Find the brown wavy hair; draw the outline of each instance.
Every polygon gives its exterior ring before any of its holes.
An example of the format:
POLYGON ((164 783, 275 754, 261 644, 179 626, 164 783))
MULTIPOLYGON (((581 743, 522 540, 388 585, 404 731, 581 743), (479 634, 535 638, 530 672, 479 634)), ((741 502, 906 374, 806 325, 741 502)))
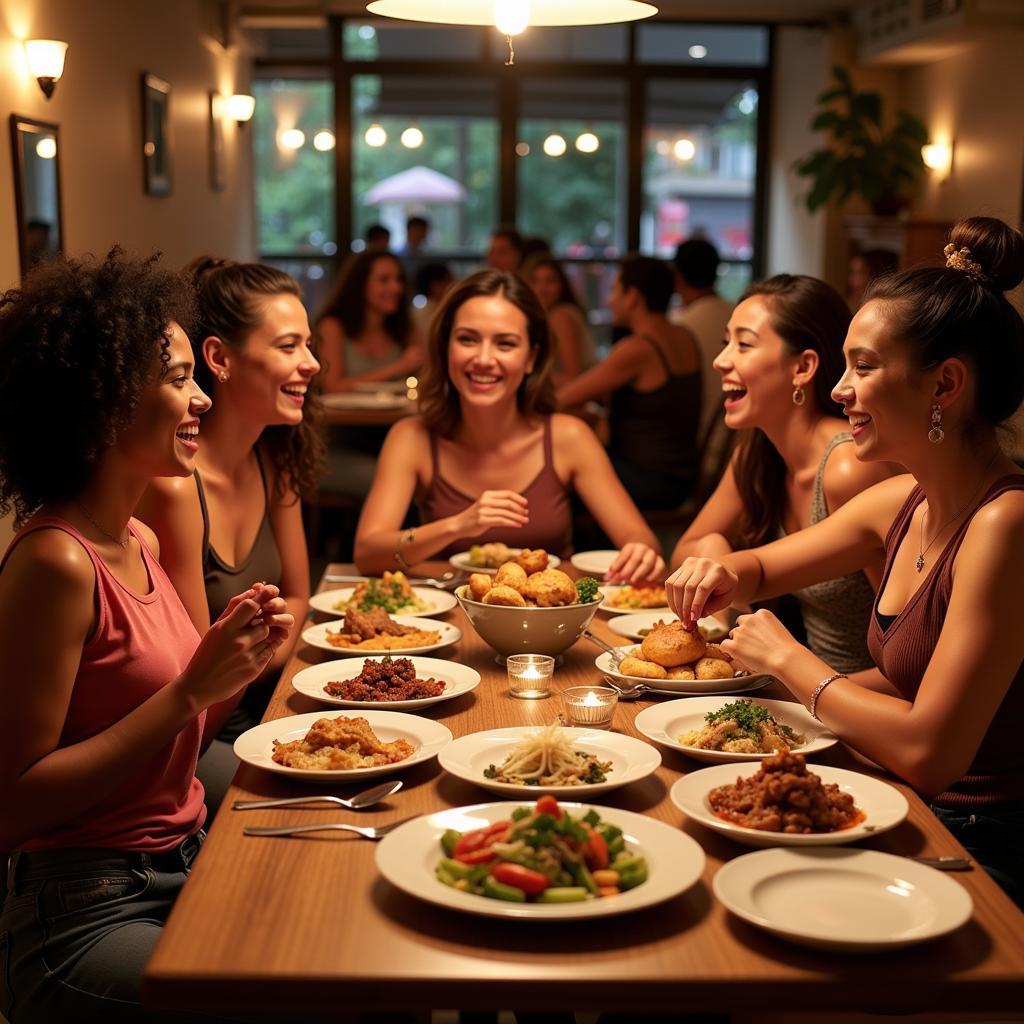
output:
POLYGON ((554 305, 568 304, 574 306, 586 317, 586 312, 561 262, 549 254, 543 254, 529 258, 521 273, 524 278, 529 279, 533 272, 542 267, 550 268, 555 275, 559 286, 559 294, 554 305))
MULTIPOLYGON (((756 296, 763 297, 769 308, 771 327, 781 338, 791 355, 810 349, 817 353, 820 363, 812 380, 809 398, 824 416, 842 417, 842 408, 831 397, 832 388, 842 375, 844 368, 843 344, 852 316, 842 296, 828 284, 811 276, 781 274, 753 284, 739 301, 756 296)), ((787 467, 781 455, 762 430, 754 429, 743 432, 738 444, 734 476, 744 509, 734 547, 751 548, 774 540, 782 520, 787 497, 785 485, 787 467)))
POLYGON ((544 310, 531 288, 516 274, 489 269, 472 274, 456 284, 448 293, 433 321, 427 345, 427 355, 421 381, 419 403, 420 414, 429 431, 447 438, 453 436, 461 421, 460 398, 448 375, 448 349, 456 313, 464 303, 475 297, 501 296, 515 306, 526 316, 529 344, 535 355, 534 368, 524 379, 517 392, 517 406, 523 415, 548 415, 556 410, 554 387, 551 378, 553 355, 552 337, 544 310))
POLYGON ((369 250, 349 257, 342 267, 329 295, 315 319, 314 328, 326 317, 333 317, 340 322, 346 336, 351 339, 359 338, 365 328, 366 314, 366 286, 375 263, 381 260, 392 260, 398 268, 403 285, 403 295, 397 310, 384 319, 383 330, 395 341, 404 347, 410 342, 413 331, 406 274, 402 263, 393 253, 377 250, 369 250))
MULTIPOLYGON (((199 307, 198 328, 191 336, 195 356, 197 381, 205 392, 212 394, 215 386, 213 376, 202 355, 202 343, 206 337, 216 336, 234 349, 243 349, 250 335, 262 324, 264 314, 261 299, 286 294, 301 298, 301 289, 294 278, 279 269, 259 263, 242 263, 210 257, 200 257, 184 268, 195 286, 199 307)), ((303 420, 298 426, 275 425, 264 428, 258 444, 268 455, 275 470, 274 497, 280 501, 290 487, 299 497, 315 493, 323 469, 326 453, 323 431, 323 409, 314 377, 303 406, 303 420)))

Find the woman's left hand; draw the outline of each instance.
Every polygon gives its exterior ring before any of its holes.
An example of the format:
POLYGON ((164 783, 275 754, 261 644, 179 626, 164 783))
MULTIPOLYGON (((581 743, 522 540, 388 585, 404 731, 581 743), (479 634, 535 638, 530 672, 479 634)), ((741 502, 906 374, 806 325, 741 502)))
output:
POLYGON ((778 675, 794 648, 801 649, 800 645, 772 612, 761 609, 753 613, 740 616, 728 637, 719 643, 722 649, 751 672, 757 674, 761 673, 778 675))
POLYGON ((636 585, 647 582, 659 582, 664 578, 665 563, 662 556, 644 542, 630 542, 623 546, 615 560, 606 572, 605 580, 610 583, 624 583, 636 585))

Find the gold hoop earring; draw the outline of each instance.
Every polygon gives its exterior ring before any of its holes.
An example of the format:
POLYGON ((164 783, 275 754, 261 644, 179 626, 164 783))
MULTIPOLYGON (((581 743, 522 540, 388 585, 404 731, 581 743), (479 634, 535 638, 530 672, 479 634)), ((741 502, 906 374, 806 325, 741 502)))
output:
POLYGON ((931 415, 931 428, 928 433, 928 440, 934 444, 940 444, 944 439, 944 432, 942 428, 942 412, 940 404, 937 402, 932 406, 931 415))
POLYGON ((221 371, 218 376, 218 380, 222 383, 226 383, 229 379, 229 375, 226 371, 221 371))
POLYGON ((803 388, 799 386, 795 386, 792 395, 792 401, 795 406, 802 406, 805 402, 805 393, 803 388))

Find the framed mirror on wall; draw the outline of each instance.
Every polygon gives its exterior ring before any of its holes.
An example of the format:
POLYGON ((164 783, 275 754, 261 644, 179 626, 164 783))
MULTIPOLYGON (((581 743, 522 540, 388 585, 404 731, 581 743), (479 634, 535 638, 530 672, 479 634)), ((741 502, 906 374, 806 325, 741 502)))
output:
POLYGON ((169 127, 170 84, 150 73, 143 73, 141 77, 142 93, 142 128, 144 185, 147 194, 167 197, 172 191, 171 161, 169 127))
POLYGON ((22 277, 35 266, 62 252, 64 247, 64 235, 60 194, 60 147, 58 125, 12 114, 10 118, 11 143, 20 262, 22 277))

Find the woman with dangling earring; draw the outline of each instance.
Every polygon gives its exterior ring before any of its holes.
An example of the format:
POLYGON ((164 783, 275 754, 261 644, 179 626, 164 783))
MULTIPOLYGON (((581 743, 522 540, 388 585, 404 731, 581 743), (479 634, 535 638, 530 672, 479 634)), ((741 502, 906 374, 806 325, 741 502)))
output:
POLYGON ((881 566, 882 576, 868 626, 868 648, 878 668, 849 674, 803 647, 766 610, 741 618, 724 648, 754 672, 771 672, 845 743, 901 777, 930 799, 937 816, 1017 902, 1024 906, 1024 745, 1024 607, 1019 592, 1024 572, 1024 473, 1001 449, 996 431, 1024 401, 1024 320, 1003 294, 1024 281, 1024 236, 999 220, 977 217, 956 224, 945 252, 947 265, 907 271, 876 281, 852 322, 845 344, 846 370, 833 393, 849 420, 857 458, 865 462, 900 462, 910 472, 855 497, 825 521, 775 543, 718 559, 688 558, 668 582, 669 602, 684 621, 731 604, 754 600, 868 566, 881 566))
MULTIPOLYGON (((848 426, 830 392, 842 369, 842 346, 851 315, 841 296, 826 283, 810 276, 779 275, 753 285, 731 313, 722 350, 713 365, 722 378, 726 425, 742 435, 721 482, 677 544, 670 563, 676 567, 688 556, 720 557, 738 549, 755 547, 820 522, 863 490, 893 474, 887 464, 864 464, 856 459, 848 426)), ((866 626, 878 576, 859 571, 796 590, 810 648, 842 671, 856 671, 873 665, 866 643, 866 626)))

